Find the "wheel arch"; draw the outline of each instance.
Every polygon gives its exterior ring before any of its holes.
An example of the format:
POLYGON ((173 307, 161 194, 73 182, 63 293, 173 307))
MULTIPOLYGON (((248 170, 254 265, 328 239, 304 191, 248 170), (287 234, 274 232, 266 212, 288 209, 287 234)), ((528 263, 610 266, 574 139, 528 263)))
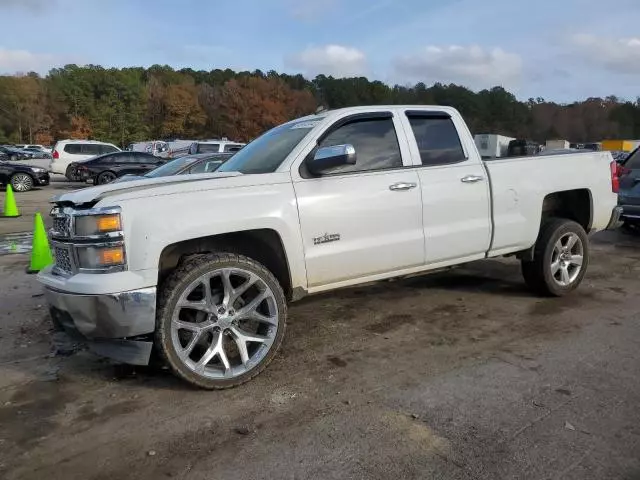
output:
MULTIPOLYGON (((593 199, 592 192, 587 188, 577 189, 548 193, 542 200, 541 213, 538 231, 540 233, 545 223, 554 218, 562 218, 572 220, 582 226, 587 233, 592 229, 593 217, 593 199)), ((533 260, 535 244, 533 246, 516 254, 517 258, 528 261, 533 260)))
POLYGON ((550 193, 544 197, 542 206, 541 225, 550 218, 563 218, 572 220, 580 224, 588 233, 591 229, 593 220, 593 197, 591 192, 588 188, 570 190, 550 193))
POLYGON ((277 231, 269 228, 264 228, 224 233, 199 237, 177 242, 164 247, 160 255, 158 266, 158 284, 160 285, 167 277, 187 256, 200 253, 229 252, 244 255, 251 258, 264 265, 276 278, 282 287, 288 300, 294 296, 289 263, 281 236, 277 231))

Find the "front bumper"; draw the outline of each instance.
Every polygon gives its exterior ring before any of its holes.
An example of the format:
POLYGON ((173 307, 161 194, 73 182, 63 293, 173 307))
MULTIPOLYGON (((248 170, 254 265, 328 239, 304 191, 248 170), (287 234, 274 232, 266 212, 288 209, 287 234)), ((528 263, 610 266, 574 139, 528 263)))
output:
POLYGON ((153 333, 155 329, 156 297, 156 288, 152 287, 136 290, 109 294, 91 295, 74 294, 45 287, 45 294, 53 321, 74 337, 81 337, 93 351, 100 355, 129 364, 142 365, 148 364, 151 355, 152 341, 140 337, 153 333))
POLYGON ((42 174, 37 174, 35 178, 36 182, 39 186, 44 186, 49 185, 50 181, 50 177, 48 173, 40 173, 42 174))

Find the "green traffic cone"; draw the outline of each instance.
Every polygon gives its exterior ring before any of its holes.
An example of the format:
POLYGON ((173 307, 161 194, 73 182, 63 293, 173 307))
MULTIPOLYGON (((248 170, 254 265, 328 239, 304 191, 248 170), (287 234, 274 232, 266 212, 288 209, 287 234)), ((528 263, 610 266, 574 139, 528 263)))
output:
POLYGON ((53 263, 53 259, 43 221, 41 214, 39 212, 35 214, 34 221, 34 230, 32 244, 32 248, 30 265, 26 273, 36 273, 53 263))
POLYGON ((3 213, 3 217, 9 217, 13 218, 15 217, 19 217, 20 215, 14 196, 12 188, 10 184, 7 184, 6 188, 4 208, 3 213))

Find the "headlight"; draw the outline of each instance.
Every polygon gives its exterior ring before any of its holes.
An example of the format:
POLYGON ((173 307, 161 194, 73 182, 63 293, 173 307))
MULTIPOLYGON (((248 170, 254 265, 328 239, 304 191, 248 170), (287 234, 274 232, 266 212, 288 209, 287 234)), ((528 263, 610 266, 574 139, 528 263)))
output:
POLYGON ((46 172, 46 170, 41 168, 33 167, 31 169, 33 172, 40 173, 46 172))
POLYGON ((93 215, 79 216, 75 217, 75 235, 82 237, 98 235, 120 231, 122 230, 122 224, 120 214, 114 214, 93 215))
POLYGON ((121 266, 125 264, 125 255, 123 246, 107 246, 103 247, 93 246, 88 246, 86 247, 77 247, 78 266, 83 269, 98 269, 106 267, 121 266))

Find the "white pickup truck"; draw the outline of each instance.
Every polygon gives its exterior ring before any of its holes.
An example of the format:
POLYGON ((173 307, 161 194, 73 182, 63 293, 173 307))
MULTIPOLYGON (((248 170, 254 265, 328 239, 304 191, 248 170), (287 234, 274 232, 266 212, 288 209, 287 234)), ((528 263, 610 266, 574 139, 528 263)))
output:
POLYGON ((50 234, 56 264, 39 273, 55 324, 82 336, 97 353, 131 364, 146 364, 156 351, 178 376, 198 386, 213 389, 236 386, 258 375, 275 356, 284 336, 288 303, 309 294, 395 277, 405 276, 491 257, 514 255, 521 259, 525 282, 539 293, 559 296, 574 290, 584 278, 589 259, 588 233, 608 228, 618 222, 616 166, 609 153, 601 152, 482 161, 467 126, 455 108, 422 106, 372 106, 340 109, 298 119, 274 128, 239 151, 215 173, 142 180, 83 189, 57 197, 52 211, 54 226, 50 234))

